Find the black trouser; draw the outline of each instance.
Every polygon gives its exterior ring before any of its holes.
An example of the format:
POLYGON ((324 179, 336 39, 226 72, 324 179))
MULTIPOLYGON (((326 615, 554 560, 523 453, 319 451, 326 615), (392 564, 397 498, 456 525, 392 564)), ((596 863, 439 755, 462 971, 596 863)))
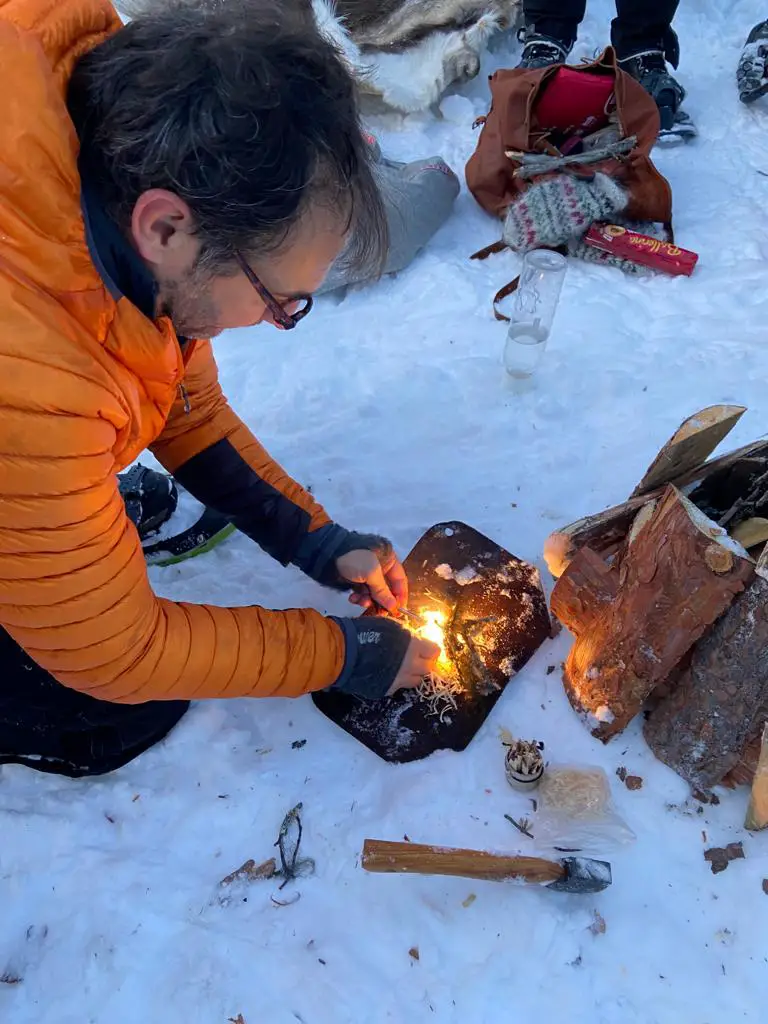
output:
MULTIPOLYGON (((611 23, 611 40, 620 60, 642 50, 660 48, 677 10, 679 0, 616 0, 617 17, 611 23)), ((575 41, 578 27, 585 14, 586 0, 524 0, 524 13, 526 25, 534 25, 536 31, 570 43, 575 41)))
POLYGON ((63 686, 30 658, 0 626, 0 763, 18 763, 41 770, 75 777, 102 774, 119 768, 162 739, 177 723, 190 705, 185 701, 155 701, 135 705, 117 704, 99 700, 63 686))

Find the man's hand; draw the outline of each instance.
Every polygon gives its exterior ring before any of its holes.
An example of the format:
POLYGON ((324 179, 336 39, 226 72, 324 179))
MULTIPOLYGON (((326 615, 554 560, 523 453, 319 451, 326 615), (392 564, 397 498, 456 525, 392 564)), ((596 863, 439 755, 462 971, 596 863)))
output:
POLYGON ((417 637, 413 637, 407 650, 401 667, 391 687, 387 692, 387 696, 394 694, 397 690, 405 688, 413 688, 419 685, 422 680, 434 667, 440 652, 440 648, 430 641, 417 637))
POLYGON ((350 596, 349 601, 365 609, 375 603, 391 613, 396 613, 400 607, 408 606, 408 584, 404 568, 390 546, 386 547, 377 551, 365 549, 359 549, 351 551, 337 559, 336 566, 340 576, 345 580, 355 585, 355 590, 350 596))
POLYGON ((341 691, 371 700, 388 697, 400 689, 418 686, 422 678, 431 671, 439 655, 439 648, 429 641, 414 637, 397 622, 386 616, 333 618, 343 631, 347 648, 347 657, 344 670, 334 686, 341 691))

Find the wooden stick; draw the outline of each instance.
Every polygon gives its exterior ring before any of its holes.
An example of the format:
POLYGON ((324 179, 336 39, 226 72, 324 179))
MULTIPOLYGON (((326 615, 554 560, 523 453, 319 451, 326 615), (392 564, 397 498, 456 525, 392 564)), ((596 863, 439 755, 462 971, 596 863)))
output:
POLYGON ((404 842, 392 842, 368 839, 364 844, 362 866, 366 871, 381 873, 407 873, 454 876, 483 880, 498 880, 519 878, 529 883, 544 884, 555 882, 564 877, 565 869, 558 863, 538 858, 519 856, 504 856, 476 850, 447 848, 404 842))

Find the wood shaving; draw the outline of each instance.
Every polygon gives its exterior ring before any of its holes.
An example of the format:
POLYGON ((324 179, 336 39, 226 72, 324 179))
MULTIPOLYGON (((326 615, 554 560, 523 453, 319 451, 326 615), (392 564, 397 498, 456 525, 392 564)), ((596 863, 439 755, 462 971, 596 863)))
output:
POLYGON ((591 818, 598 814, 605 812, 610 802, 610 790, 606 775, 601 769, 579 768, 560 768, 554 769, 550 767, 545 774, 540 787, 540 798, 548 810, 562 812, 572 819, 591 818))
POLYGON ((450 680, 432 671, 416 689, 417 696, 427 707, 426 714, 430 717, 438 717, 441 723, 445 722, 447 716, 458 709, 457 698, 465 691, 459 680, 450 680))
POLYGON ((420 960, 420 955, 418 947, 412 947, 409 951, 409 955, 413 960, 418 961, 420 960))
POLYGON ((467 908, 473 904, 476 900, 476 896, 474 893, 470 893, 462 902, 462 907, 467 908))

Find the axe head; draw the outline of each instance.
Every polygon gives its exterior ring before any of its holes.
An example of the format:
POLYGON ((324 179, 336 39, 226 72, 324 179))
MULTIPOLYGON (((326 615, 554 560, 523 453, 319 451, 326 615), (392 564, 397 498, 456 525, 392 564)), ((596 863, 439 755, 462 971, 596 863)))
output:
POLYGON ((611 866, 609 862, 583 857, 568 857, 559 862, 564 871, 561 878, 548 884, 546 887, 557 891, 582 894, 598 893, 612 884, 611 866))

